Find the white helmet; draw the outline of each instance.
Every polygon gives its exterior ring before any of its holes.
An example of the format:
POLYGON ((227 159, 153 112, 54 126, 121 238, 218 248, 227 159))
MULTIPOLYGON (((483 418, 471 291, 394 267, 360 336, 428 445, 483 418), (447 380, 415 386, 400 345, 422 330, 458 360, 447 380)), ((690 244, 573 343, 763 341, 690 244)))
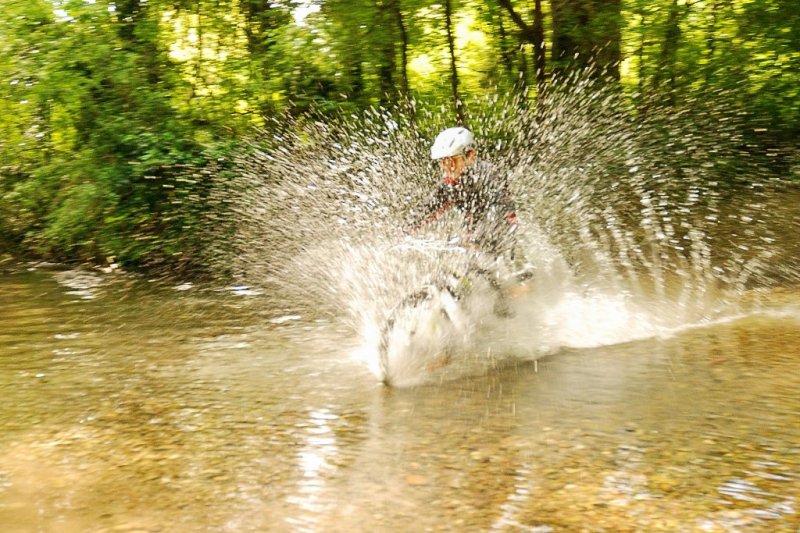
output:
POLYGON ((436 160, 457 155, 462 154, 469 150, 474 149, 474 136, 469 130, 463 127, 456 127, 446 129, 437 136, 431 148, 431 159, 436 160))

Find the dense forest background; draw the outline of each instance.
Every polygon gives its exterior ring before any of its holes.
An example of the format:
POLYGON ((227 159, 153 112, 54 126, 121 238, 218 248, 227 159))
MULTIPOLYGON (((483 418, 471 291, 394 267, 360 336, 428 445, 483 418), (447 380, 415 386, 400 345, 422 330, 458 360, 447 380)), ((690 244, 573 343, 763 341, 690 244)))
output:
POLYGON ((0 255, 119 263, 131 267, 190 265, 204 196, 241 142, 257 128, 269 128, 271 118, 316 113, 356 112, 374 106, 396 107, 424 118, 423 110, 444 110, 453 122, 469 123, 469 113, 486 93, 520 94, 519 105, 532 105, 558 79, 590 64, 593 76, 619 88, 636 113, 645 113, 651 102, 677 107, 691 101, 698 109, 723 93, 740 115, 748 151, 772 155, 776 174, 796 174, 800 113, 800 2, 794 0, 388 0, 0 0, 0 255))

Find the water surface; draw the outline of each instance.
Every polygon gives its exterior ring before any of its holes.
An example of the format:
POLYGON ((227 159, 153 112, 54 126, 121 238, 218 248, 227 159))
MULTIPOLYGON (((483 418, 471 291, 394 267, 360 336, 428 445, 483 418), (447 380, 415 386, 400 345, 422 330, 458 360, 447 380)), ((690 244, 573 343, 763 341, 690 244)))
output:
POLYGON ((800 292, 792 288, 761 293, 764 310, 735 319, 678 331, 675 335, 607 346, 559 350, 538 361, 508 361, 484 374, 407 389, 384 388, 355 356, 357 339, 344 326, 249 291, 151 283, 145 280, 83 272, 29 271, 21 268, 0 277, 0 524, 5 532, 164 531, 692 531, 798 531, 800 523, 800 292))

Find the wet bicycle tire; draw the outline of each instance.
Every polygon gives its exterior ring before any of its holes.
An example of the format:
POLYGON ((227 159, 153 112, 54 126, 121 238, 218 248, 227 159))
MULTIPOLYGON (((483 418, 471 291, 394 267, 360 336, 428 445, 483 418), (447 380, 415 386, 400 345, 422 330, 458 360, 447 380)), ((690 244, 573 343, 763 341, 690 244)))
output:
MULTIPOLYGON (((392 311, 381 329, 378 349, 379 353, 379 365, 382 377, 382 382, 386 385, 390 386, 392 384, 391 371, 389 363, 389 344, 391 335, 400 314, 405 311, 418 307, 421 303, 432 300, 432 296, 430 288, 424 288, 409 295, 398 304, 392 311)), ((441 307, 440 312, 447 322, 452 322, 451 318, 445 309, 441 307)), ((413 337, 417 331, 411 331, 408 337, 413 337)))

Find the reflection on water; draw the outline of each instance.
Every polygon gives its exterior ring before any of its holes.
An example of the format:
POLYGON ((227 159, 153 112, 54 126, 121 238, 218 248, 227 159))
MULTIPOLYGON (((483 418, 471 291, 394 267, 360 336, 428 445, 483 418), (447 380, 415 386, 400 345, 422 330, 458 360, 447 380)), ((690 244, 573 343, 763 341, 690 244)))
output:
POLYGON ((687 330, 671 338, 643 340, 615 346, 563 350, 535 364, 509 363, 484 375, 408 390, 384 389, 354 358, 351 336, 332 323, 240 288, 222 292, 181 284, 182 290, 116 276, 79 289, 70 281, 81 274, 20 272, 0 277, 0 394, 0 525, 8 532, 159 531, 568 531, 573 530, 796 531, 800 523, 800 358, 800 296, 792 289, 761 294, 766 311, 731 322, 687 330))
POLYGON ((329 425, 329 421, 335 420, 339 417, 327 409, 319 409, 309 413, 308 422, 302 422, 297 425, 305 441, 297 455, 297 462, 302 474, 302 478, 299 482, 295 492, 288 497, 287 501, 299 507, 301 511, 307 511, 299 514, 300 518, 286 518, 289 523, 301 529, 314 529, 312 525, 325 526, 317 522, 318 518, 327 508, 321 498, 325 485, 325 477, 335 472, 336 468, 331 462, 338 454, 335 435, 329 425))

